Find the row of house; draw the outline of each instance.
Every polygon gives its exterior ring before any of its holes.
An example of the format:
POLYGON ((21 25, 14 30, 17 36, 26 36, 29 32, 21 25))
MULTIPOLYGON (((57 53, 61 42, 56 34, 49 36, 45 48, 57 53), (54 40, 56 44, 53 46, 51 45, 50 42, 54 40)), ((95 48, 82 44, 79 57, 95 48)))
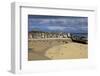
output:
POLYGON ((70 33, 60 32, 48 32, 36 31, 32 31, 28 33, 28 38, 31 39, 36 39, 49 38, 66 38, 70 37, 70 33))

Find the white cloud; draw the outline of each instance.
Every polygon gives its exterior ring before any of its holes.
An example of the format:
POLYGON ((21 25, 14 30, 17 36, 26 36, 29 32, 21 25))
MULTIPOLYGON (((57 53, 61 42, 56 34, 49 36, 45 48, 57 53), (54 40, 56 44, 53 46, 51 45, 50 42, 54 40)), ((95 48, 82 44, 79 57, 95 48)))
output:
POLYGON ((48 29, 51 30, 62 30, 66 29, 66 27, 56 26, 48 26, 48 29))

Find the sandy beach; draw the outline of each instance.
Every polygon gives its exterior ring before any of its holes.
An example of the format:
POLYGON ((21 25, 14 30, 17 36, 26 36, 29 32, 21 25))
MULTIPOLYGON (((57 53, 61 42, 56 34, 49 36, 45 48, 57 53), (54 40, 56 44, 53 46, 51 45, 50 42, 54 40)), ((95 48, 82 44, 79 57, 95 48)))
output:
POLYGON ((28 54, 28 59, 29 61, 36 60, 47 60, 62 59, 77 59, 84 58, 88 58, 88 44, 84 44, 75 42, 73 42, 69 39, 48 39, 40 40, 42 39, 38 40, 36 40, 32 39, 34 40, 29 40, 28 43, 28 49, 29 47, 28 54))

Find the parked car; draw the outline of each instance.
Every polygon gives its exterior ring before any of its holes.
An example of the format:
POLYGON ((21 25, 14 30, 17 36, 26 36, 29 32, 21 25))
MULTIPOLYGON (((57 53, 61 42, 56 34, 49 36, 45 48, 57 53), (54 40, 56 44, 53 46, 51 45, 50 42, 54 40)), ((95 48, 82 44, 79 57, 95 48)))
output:
POLYGON ((71 36, 71 40, 75 42, 88 43, 87 34, 88 33, 72 33, 71 36))

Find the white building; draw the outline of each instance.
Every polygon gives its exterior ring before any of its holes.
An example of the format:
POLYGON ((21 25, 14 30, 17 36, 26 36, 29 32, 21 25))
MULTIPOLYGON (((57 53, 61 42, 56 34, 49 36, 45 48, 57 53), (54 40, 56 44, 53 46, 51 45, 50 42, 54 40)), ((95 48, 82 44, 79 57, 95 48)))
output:
POLYGON ((70 35, 70 33, 58 32, 46 32, 36 31, 32 31, 28 33, 28 38, 31 39, 37 39, 50 38, 68 38, 70 35))

